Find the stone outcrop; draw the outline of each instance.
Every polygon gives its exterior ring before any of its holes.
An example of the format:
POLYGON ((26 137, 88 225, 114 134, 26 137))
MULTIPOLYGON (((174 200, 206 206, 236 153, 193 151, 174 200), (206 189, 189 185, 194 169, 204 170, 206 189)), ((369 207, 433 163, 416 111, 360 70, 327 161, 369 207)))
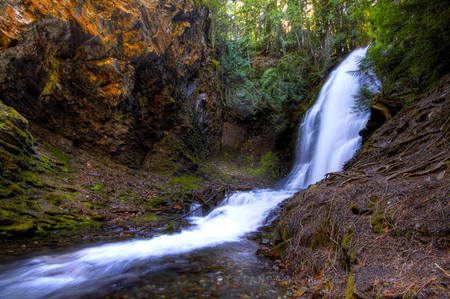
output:
POLYGON ((162 152, 167 153, 169 159, 177 159, 170 152, 179 151, 180 145, 173 149, 173 143, 183 142, 182 147, 195 141, 179 138, 178 133, 200 130, 207 135, 206 147, 214 147, 220 128, 220 102, 216 94, 214 66, 207 66, 208 58, 207 34, 209 25, 207 8, 197 6, 193 0, 174 1, 135 0, 57 1, 9 0, 0 2, 0 98, 21 113, 34 125, 40 126, 73 141, 74 145, 83 147, 89 150, 108 154, 113 158, 132 167, 140 167, 145 159, 147 167, 157 167, 158 158, 152 159, 153 155, 160 156, 162 152), (193 111, 190 118, 186 111, 193 111), (167 142, 168 136, 175 141, 167 142))

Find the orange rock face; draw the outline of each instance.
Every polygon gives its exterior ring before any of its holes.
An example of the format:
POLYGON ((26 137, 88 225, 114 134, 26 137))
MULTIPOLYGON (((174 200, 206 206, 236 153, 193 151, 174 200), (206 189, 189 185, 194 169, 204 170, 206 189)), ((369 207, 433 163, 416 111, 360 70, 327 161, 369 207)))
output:
POLYGON ((9 0, 0 2, 0 96, 6 104, 12 106, 29 119, 33 125, 44 127, 72 140, 77 144, 96 151, 105 152, 125 163, 139 167, 147 154, 161 146, 160 142, 168 135, 192 124, 186 122, 186 111, 201 102, 204 107, 207 133, 212 136, 217 134, 220 107, 214 89, 204 91, 201 83, 209 80, 201 77, 208 58, 207 34, 209 26, 207 9, 196 6, 193 0, 28 0, 9 0))
POLYGON ((29 28, 30 24, 50 19, 58 19, 65 22, 75 22, 85 34, 98 37, 104 48, 105 53, 109 53, 129 59, 138 55, 144 55, 150 53, 161 55, 167 52, 172 55, 173 63, 192 64, 201 57, 202 47, 206 47, 204 37, 191 42, 198 43, 196 51, 188 51, 179 37, 183 35, 188 28, 196 29, 198 22, 206 21, 196 16, 199 11, 194 5, 194 1, 156 0, 89 0, 85 1, 67 0, 14 0, 0 3, 0 25, 2 45, 1 51, 8 47, 12 42, 21 38, 21 33, 29 28))

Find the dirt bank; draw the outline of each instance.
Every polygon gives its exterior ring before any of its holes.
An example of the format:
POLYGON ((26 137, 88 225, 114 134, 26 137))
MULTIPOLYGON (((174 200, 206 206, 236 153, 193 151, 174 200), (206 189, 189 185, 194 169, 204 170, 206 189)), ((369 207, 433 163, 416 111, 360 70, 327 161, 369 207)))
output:
POLYGON ((277 224, 271 254, 279 259, 279 266, 292 274, 298 297, 315 295, 352 298, 392 297, 396 298, 433 296, 441 298, 449 295, 449 279, 450 257, 449 253, 450 213, 449 201, 450 181, 448 173, 450 162, 448 125, 450 112, 450 78, 446 77, 438 88, 417 98, 414 104, 401 111, 370 136, 359 153, 347 164, 343 172, 330 174, 325 179, 306 190, 301 191, 283 205, 282 214, 277 224))

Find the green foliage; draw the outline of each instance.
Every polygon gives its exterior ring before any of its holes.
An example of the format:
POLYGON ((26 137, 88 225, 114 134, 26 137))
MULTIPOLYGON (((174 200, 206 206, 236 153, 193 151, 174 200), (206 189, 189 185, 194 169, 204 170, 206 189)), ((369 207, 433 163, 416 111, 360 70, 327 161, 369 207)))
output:
POLYGON ((355 103, 354 110, 363 112, 364 111, 368 111, 370 108, 371 101, 374 97, 376 93, 375 92, 374 90, 370 88, 367 84, 363 84, 360 89, 356 95, 354 95, 355 101, 355 103))
POLYGON ((435 82, 448 72, 450 68, 450 60, 447 55, 450 47, 450 2, 439 0, 403 0, 399 1, 381 0, 373 7, 371 34, 374 42, 369 52, 370 59, 374 62, 376 71, 382 81, 386 93, 395 92, 399 82, 408 87, 417 87, 424 88, 435 82))
POLYGON ((280 132, 293 126, 299 118, 297 111, 303 111, 314 96, 316 86, 323 78, 322 74, 332 66, 336 58, 345 54, 360 44, 368 43, 368 31, 367 20, 374 0, 331 0, 327 1, 307 0, 280 0, 245 0, 241 1, 215 1, 210 13, 212 22, 210 34, 220 64, 214 64, 220 76, 220 83, 225 104, 242 119, 263 119, 269 122, 280 132))

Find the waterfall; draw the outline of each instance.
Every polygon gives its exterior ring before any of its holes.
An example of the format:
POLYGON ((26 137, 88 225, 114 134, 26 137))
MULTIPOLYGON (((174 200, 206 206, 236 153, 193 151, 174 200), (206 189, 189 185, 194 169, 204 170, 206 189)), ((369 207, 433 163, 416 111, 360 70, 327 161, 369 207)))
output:
POLYGON ((234 193, 227 197, 221 205, 204 217, 191 217, 192 226, 172 235, 161 235, 148 240, 137 240, 100 245, 64 254, 42 256, 0 267, 0 298, 34 298, 63 297, 68 289, 86 290, 113 283, 121 276, 125 275, 135 265, 141 263, 151 264, 152 260, 168 255, 180 254, 197 249, 214 246, 222 243, 239 241, 245 235, 256 230, 262 225, 269 214, 279 203, 293 196, 296 191, 323 178, 326 173, 340 170, 345 162, 353 156, 361 142, 358 132, 363 128, 368 118, 368 113, 353 113, 354 100, 353 96, 357 93, 362 83, 362 79, 349 75, 348 71, 357 70, 357 57, 365 55, 366 49, 358 49, 351 53, 332 73, 323 87, 315 104, 307 113, 299 129, 298 145, 295 166, 280 190, 258 190, 234 193))
MULTIPOLYGON (((361 140, 359 133, 364 127, 369 118, 369 112, 354 112, 355 101, 354 97, 360 89, 365 80, 364 76, 355 76, 348 72, 358 70, 358 60, 366 55, 367 48, 355 50, 332 72, 323 86, 315 103, 307 112, 299 128, 295 165, 285 182, 284 187, 290 189, 305 188, 323 178, 326 173, 340 171, 344 165, 356 152, 360 148, 361 140)), ((376 89, 377 85, 370 88, 376 89)))

